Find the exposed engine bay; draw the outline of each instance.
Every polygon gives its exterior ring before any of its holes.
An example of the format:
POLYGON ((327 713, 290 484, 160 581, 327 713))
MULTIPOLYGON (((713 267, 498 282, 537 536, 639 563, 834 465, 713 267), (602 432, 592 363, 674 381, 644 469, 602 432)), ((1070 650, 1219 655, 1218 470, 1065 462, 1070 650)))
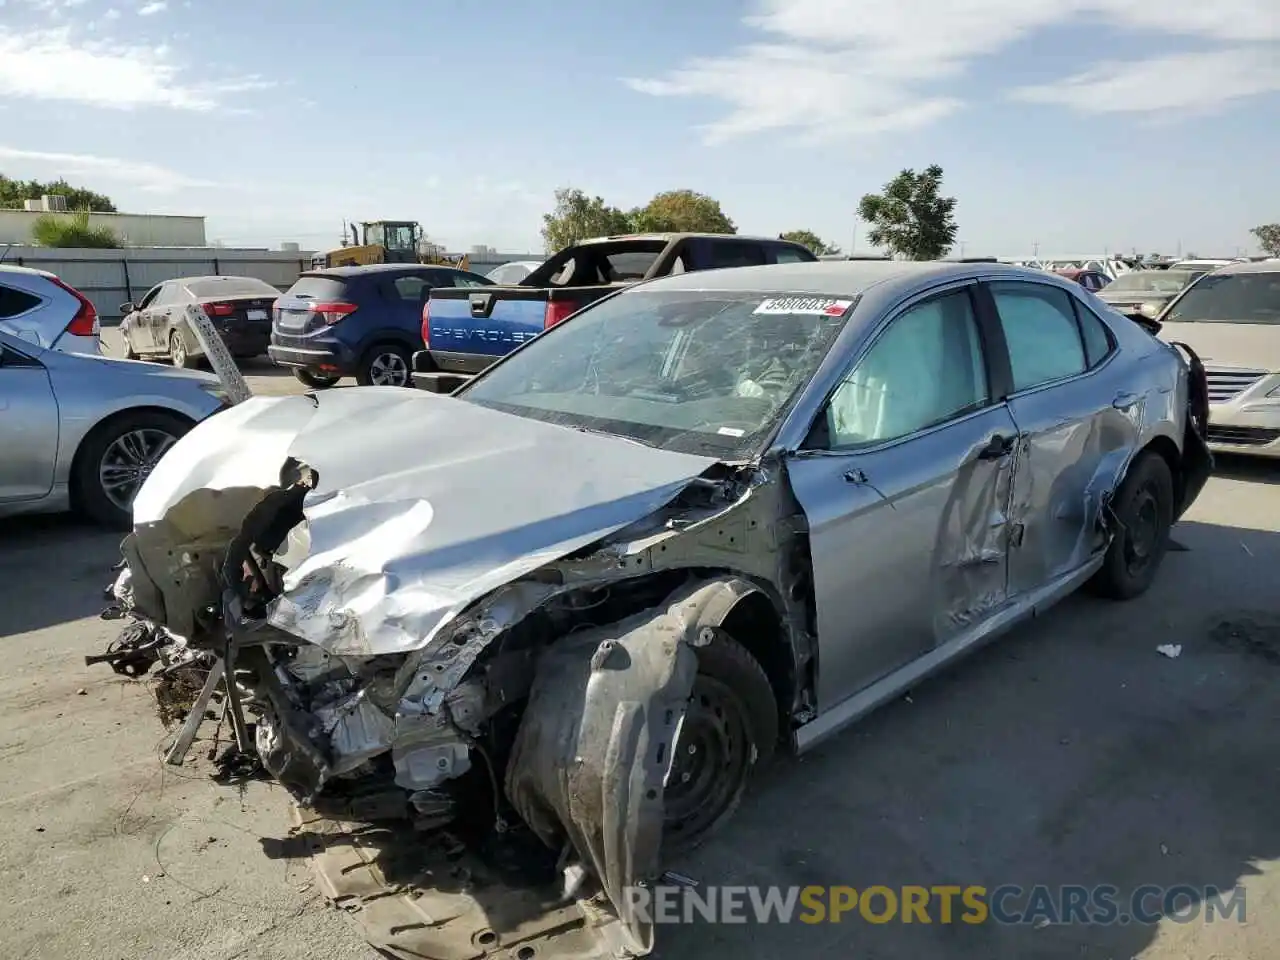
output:
MULTIPOLYGON (((401 956, 506 956, 513 943, 537 951, 542 937, 557 937, 557 955, 625 957, 649 953, 653 932, 646 918, 628 916, 626 890, 660 878, 664 849, 696 841, 733 810, 755 754, 735 758, 723 747, 737 732, 717 729, 715 688, 694 695, 701 657, 714 656, 731 618, 737 635, 755 632, 783 663, 808 647, 801 531, 777 522, 781 485, 761 483, 761 468, 697 462, 698 474, 666 482, 605 521, 605 534, 564 552, 534 550, 525 570, 502 564, 501 582, 436 619, 432 633, 412 649, 383 649, 353 622, 351 610, 366 600, 374 580, 385 620, 404 613, 416 594, 366 541, 367 568, 360 571, 361 541, 324 552, 319 470, 289 455, 271 487, 217 486, 199 478, 156 507, 141 499, 135 531, 121 545, 126 562, 113 589, 117 610, 148 626, 143 639, 114 652, 135 676, 154 661, 166 670, 198 661, 209 678, 168 755, 175 762, 190 747, 219 682, 225 716, 243 755, 253 757, 295 797, 301 829, 318 838, 342 832, 343 842, 314 848, 350 858, 352 834, 393 823, 402 834, 391 846, 416 850, 414 911, 429 897, 438 901, 426 935, 401 956), (440 869, 469 878, 440 887, 440 869), (457 932, 440 925, 438 913, 452 916, 457 932)), ((778 715, 768 681, 757 666, 771 715, 761 725, 776 742, 778 715)), ((348 862, 327 883, 333 897, 354 874, 348 862)), ((394 954, 394 937, 373 931, 369 939, 394 954)), ((403 885, 382 873, 383 893, 403 885)), ((223 415, 230 419, 256 404, 251 401, 223 415)))

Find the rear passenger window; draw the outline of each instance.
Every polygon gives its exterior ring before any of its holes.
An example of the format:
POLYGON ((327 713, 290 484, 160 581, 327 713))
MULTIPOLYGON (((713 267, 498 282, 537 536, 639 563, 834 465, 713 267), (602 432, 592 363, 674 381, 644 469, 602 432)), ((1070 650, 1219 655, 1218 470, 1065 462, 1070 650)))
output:
POLYGON ((786 246, 778 246, 773 248, 775 253, 775 262, 780 264, 785 263, 810 262, 810 257, 805 256, 804 252, 792 247, 786 246))
POLYGON ((759 244, 739 242, 713 241, 709 241, 708 260, 708 268, 723 268, 758 265, 763 265, 765 261, 764 250, 759 244))
POLYGON ((402 300, 416 303, 422 300, 424 289, 429 288, 430 284, 424 276, 410 275, 396 278, 392 285, 397 296, 402 300))
POLYGON ((26 312, 36 306, 41 302, 40 298, 23 291, 0 285, 0 319, 15 317, 26 312))
POLYGON ((1084 343, 1087 363, 1089 368, 1097 366, 1110 352, 1112 348, 1111 338, 1103 322, 1083 304, 1075 302, 1076 313, 1084 343))
POLYGON ((1058 288, 1027 282, 993 283, 989 286, 997 308, 1007 344, 1015 392, 1082 373, 1087 367, 1083 342, 1076 322, 1071 296, 1058 288))

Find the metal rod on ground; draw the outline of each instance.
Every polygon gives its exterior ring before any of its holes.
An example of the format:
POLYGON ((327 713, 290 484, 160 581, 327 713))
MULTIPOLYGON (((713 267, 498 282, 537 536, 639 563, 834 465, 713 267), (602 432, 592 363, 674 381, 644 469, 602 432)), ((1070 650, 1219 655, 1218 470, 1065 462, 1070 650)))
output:
POLYGON ((170 765, 181 765, 192 745, 203 720, 213 694, 218 685, 224 679, 224 662, 219 658, 211 669, 205 684, 192 706, 174 743, 165 755, 165 762, 170 765))

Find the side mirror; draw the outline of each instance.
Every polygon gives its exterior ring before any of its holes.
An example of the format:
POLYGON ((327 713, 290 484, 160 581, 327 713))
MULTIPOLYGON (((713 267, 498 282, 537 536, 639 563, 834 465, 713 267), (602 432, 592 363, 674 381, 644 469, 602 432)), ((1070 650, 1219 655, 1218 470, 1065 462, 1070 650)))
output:
POLYGON ((1155 320, 1161 312, 1161 305, 1151 302, 1145 302, 1140 305, 1138 312, 1141 316, 1150 320, 1155 320))
POLYGON ((134 312, 137 308, 134 302, 127 302, 120 305, 119 308, 122 316, 127 315, 134 312))

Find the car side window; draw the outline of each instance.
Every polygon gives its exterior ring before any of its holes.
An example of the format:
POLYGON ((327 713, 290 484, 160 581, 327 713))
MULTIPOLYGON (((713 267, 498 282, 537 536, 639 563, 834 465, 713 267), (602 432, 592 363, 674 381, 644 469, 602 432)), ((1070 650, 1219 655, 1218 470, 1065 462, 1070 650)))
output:
POLYGON ((153 305, 164 284, 153 287, 138 304, 138 309, 144 309, 153 305))
POLYGON ((774 254, 774 262, 780 264, 787 263, 810 262, 810 258, 806 257, 803 252, 793 247, 784 245, 777 245, 771 248, 774 254))
POLYGON ((892 320, 832 395, 827 410, 827 433, 831 447, 861 446, 900 438, 986 405, 989 393, 980 335, 969 291, 965 289, 936 297, 914 305, 892 320))
POLYGON ((0 319, 12 318, 27 312, 41 303, 41 299, 33 294, 6 286, 0 284, 0 319))
POLYGON ((391 285, 398 299, 415 303, 422 302, 424 289, 429 289, 432 285, 431 281, 424 275, 405 275, 395 279, 391 285))
POLYGON ((723 268, 758 265, 763 265, 766 261, 763 247, 759 244, 739 241, 726 241, 710 240, 708 244, 708 268, 723 268))
POLYGON ((1110 334, 1103 321, 1084 304, 1077 300, 1073 302, 1080 327, 1081 336, 1084 343, 1087 364, 1090 369, 1096 366, 1111 353, 1114 345, 1110 334))
POLYGON ((1073 299, 1066 291, 1051 286, 1027 282, 996 282, 990 286, 1006 341, 1012 373, 1014 391, 1018 391, 1085 372, 1087 367, 1084 346, 1072 304, 1073 299))

